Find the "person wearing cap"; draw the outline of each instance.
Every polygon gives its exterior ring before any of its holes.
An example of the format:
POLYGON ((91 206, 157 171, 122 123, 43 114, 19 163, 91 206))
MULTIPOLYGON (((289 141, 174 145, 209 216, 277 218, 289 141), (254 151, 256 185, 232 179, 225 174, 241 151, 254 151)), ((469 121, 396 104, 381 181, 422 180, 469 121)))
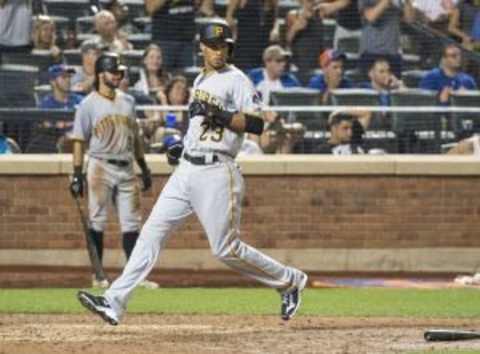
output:
POLYGON ((323 72, 321 74, 317 74, 311 77, 308 87, 320 90, 322 95, 322 101, 325 105, 328 101, 331 90, 339 89, 352 88, 353 84, 350 80, 344 77, 344 62, 346 59, 346 55, 342 52, 330 49, 325 49, 319 57, 319 63, 323 72))
POLYGON ((261 94, 262 102, 267 105, 270 103, 270 92, 277 89, 300 86, 299 82, 293 74, 286 71, 287 64, 290 54, 284 50, 280 45, 273 45, 265 48, 263 55, 264 67, 254 69, 250 71, 248 75, 259 93, 261 94))
POLYGON ((76 72, 71 80, 72 91, 82 94, 87 94, 92 91, 95 78, 95 63, 101 52, 101 48, 97 42, 91 40, 87 40, 82 43, 81 48, 82 62, 82 66, 76 70, 76 72))
POLYGON ((75 70, 62 64, 49 66, 48 73, 49 80, 52 89, 52 93, 44 97, 41 101, 39 107, 45 109, 74 109, 74 107, 80 103, 83 97, 80 95, 70 92, 71 76, 75 71, 75 70))

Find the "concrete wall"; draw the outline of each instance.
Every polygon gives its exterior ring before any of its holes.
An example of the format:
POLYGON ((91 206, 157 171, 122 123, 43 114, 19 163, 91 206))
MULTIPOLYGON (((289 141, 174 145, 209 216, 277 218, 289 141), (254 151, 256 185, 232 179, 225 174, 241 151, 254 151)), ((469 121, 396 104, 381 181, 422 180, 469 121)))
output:
MULTIPOLYGON (((312 271, 387 271, 470 272, 480 267, 480 198, 476 197, 479 189, 480 162, 472 157, 423 156, 362 156, 346 157, 283 155, 238 159, 245 176, 247 190, 244 202, 242 239, 284 261, 312 271)), ((67 155, 16 155, 0 157, 0 265, 59 265, 86 266, 88 262, 81 226, 75 204, 68 191, 68 175, 71 171, 71 157, 67 155)), ((164 268, 215 269, 224 267, 211 257, 203 231, 195 217, 191 217, 171 238, 159 265, 164 268)), ((146 217, 172 170, 166 163, 163 156, 149 156, 148 160, 154 176, 154 189, 142 196, 143 213, 146 217)), ((122 266, 123 262, 118 226, 112 213, 106 234, 106 266, 122 266)))

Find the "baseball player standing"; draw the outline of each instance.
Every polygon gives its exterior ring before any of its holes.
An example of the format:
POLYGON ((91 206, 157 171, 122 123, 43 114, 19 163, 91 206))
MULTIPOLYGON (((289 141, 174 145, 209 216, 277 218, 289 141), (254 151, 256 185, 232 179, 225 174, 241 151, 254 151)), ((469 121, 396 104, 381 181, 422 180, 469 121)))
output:
POLYGON ((118 324, 133 290, 149 273, 155 265, 160 252, 173 228, 183 222, 192 212, 196 213, 205 230, 213 253, 218 259, 234 269, 271 287, 278 289, 282 298, 281 317, 285 320, 292 318, 300 305, 301 293, 307 282, 307 275, 300 270, 281 264, 240 240, 240 225, 241 205, 244 192, 243 178, 234 159, 240 149, 245 133, 261 135, 264 124, 257 94, 249 79, 237 68, 226 63, 233 48, 232 32, 225 22, 218 20, 202 26, 200 35, 205 67, 193 84, 193 96, 190 106, 190 124, 185 137, 183 152, 177 147, 168 153, 179 158, 179 165, 170 177, 143 228, 134 250, 121 276, 115 280, 103 296, 96 296, 80 290, 77 296, 82 305, 112 325, 118 324))
MULTIPOLYGON (((123 238, 123 248, 128 260, 138 239, 141 220, 138 183, 134 171, 133 160, 135 159, 142 171, 143 190, 148 190, 151 186, 151 175, 144 158, 143 146, 139 137, 133 98, 117 89, 127 68, 120 64, 119 57, 116 53, 105 53, 97 59, 95 67, 95 90, 86 97, 79 106, 76 112, 73 131, 73 163, 74 173, 70 189, 75 198, 82 197, 84 186, 83 171, 84 149, 88 146, 89 161, 87 170, 90 234, 101 262, 103 254, 103 234, 107 218, 107 209, 113 200, 117 210, 123 238)), ((92 282, 93 287, 109 287, 108 279, 98 279, 94 276, 92 282)), ((156 283, 146 281, 140 285, 152 288, 159 287, 156 283)))

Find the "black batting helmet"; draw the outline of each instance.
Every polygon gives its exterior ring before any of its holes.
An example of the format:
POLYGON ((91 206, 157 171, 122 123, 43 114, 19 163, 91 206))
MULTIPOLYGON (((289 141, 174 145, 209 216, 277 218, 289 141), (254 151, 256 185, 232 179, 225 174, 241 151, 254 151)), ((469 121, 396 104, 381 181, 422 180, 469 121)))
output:
POLYGON ((95 62, 95 76, 103 72, 108 72, 113 73, 120 72, 124 73, 128 68, 120 63, 120 56, 116 53, 108 52, 102 54, 95 62))
POLYGON ((230 54, 232 54, 234 42, 232 31, 226 21, 222 19, 216 19, 205 23, 201 26, 200 31, 200 42, 206 45, 212 44, 227 43, 230 48, 230 54))

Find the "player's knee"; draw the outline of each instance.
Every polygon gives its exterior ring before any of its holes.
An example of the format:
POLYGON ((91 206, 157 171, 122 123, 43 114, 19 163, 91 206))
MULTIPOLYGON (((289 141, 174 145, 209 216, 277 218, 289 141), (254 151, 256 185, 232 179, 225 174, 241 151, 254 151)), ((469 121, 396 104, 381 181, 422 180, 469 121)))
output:
POLYGON ((216 248, 212 250, 213 254, 218 260, 222 262, 227 263, 232 260, 237 259, 239 254, 240 254, 242 245, 241 241, 239 239, 235 238, 235 239, 229 242, 224 244, 220 247, 216 248))

